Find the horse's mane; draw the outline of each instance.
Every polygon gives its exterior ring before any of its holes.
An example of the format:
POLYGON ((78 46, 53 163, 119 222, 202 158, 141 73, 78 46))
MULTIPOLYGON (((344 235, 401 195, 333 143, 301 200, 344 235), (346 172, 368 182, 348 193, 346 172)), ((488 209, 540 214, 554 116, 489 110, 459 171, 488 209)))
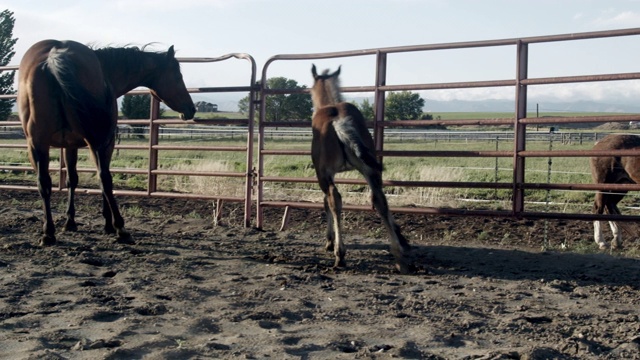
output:
POLYGON ((118 47, 113 46, 98 48, 91 47, 100 61, 103 67, 107 72, 115 66, 122 68, 134 69, 138 69, 142 67, 141 56, 146 56, 161 61, 165 59, 166 51, 157 51, 145 50, 155 43, 148 43, 141 47, 129 45, 118 47))

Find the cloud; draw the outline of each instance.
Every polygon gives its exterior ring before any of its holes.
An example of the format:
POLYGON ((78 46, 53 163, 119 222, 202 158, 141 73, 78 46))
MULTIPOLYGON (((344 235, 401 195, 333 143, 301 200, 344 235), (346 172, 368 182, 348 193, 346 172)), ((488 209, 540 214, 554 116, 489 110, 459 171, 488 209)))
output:
POLYGON ((640 26, 640 13, 632 11, 617 12, 619 13, 610 14, 607 16, 596 18, 594 22, 596 25, 604 27, 636 27, 640 26))

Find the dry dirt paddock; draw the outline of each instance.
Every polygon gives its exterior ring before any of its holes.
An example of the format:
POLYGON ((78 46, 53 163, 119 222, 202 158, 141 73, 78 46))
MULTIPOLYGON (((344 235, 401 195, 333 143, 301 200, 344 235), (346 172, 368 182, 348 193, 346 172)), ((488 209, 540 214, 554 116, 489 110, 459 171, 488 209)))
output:
MULTIPOLYGON (((381 224, 371 213, 346 213, 345 217, 348 269, 332 269, 333 258, 323 250, 324 222, 322 212, 294 210, 288 230, 278 231, 283 209, 268 209, 266 229, 246 229, 241 226, 241 211, 227 204, 220 224, 214 227, 210 202, 118 197, 136 244, 120 244, 102 233, 99 196, 78 195, 78 233, 58 233, 58 246, 43 248, 36 246, 42 226, 38 194, 31 192, 1 191, 0 196, 0 359, 471 359, 640 359, 640 261, 637 257, 593 251, 591 225, 585 222, 550 221, 546 224, 551 250, 542 251, 545 222, 504 219, 396 215, 413 247, 416 274, 402 275, 395 273, 381 224), (564 241, 569 250, 559 250, 564 241)), ((62 194, 53 194, 58 226, 62 225, 64 210, 62 194)), ((638 247, 638 243, 627 240, 626 247, 638 247)))

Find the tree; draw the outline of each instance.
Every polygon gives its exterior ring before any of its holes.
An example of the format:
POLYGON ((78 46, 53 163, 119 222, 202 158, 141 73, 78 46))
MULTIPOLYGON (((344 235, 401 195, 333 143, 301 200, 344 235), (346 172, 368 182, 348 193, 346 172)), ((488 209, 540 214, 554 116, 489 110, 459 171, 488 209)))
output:
MULTIPOLYGON (((121 111, 124 117, 128 119, 149 119, 150 117, 151 96, 147 93, 142 95, 124 95, 121 107, 121 111)), ((140 137, 141 137, 144 132, 145 126, 132 126, 132 132, 140 137)), ((158 116, 161 117, 164 111, 161 107, 158 116)))
POLYGON ((364 118, 368 120, 373 120, 375 115, 375 113, 374 109, 372 105, 367 98, 362 103, 357 106, 361 112, 364 118))
MULTIPOLYGON (((19 38, 13 38, 13 30, 15 22, 12 11, 5 10, 0 13, 0 66, 7 66, 15 54, 13 48, 19 38)), ((15 89, 13 88, 15 71, 0 74, 0 94, 4 95, 15 94, 15 89)), ((11 114, 15 99, 2 99, 0 102, 0 120, 7 120, 11 114)))
MULTIPOLYGON (((124 95, 121 107, 121 111, 124 117, 128 119, 146 119, 150 118, 150 114, 151 98, 147 93, 142 95, 124 95)), ((160 108, 159 115, 160 116, 164 113, 164 109, 160 108)))
MULTIPOLYGON (((266 121, 274 122, 277 121, 288 121, 310 119, 312 112, 312 103, 310 94, 306 93, 294 93, 292 94, 281 94, 271 95, 266 98, 266 121)), ((267 88, 292 90, 305 89, 307 86, 299 86, 296 81, 282 77, 275 77, 267 80, 267 88)), ((239 111, 244 114, 248 114, 250 103, 248 96, 238 102, 239 111)))
POLYGON ((409 91, 402 91, 400 92, 391 92, 387 97, 385 103, 385 116, 386 120, 412 120, 419 119, 422 114, 422 108, 424 107, 425 101, 417 93, 413 93, 409 91))

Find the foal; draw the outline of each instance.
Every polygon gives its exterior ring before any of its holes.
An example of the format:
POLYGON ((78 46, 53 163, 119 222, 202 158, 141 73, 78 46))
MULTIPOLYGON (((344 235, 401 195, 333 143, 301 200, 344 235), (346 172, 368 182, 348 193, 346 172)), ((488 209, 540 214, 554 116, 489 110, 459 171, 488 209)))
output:
MULTIPOLYGON (((590 164, 593 182, 597 184, 635 184, 640 183, 640 157, 634 156, 610 156, 606 157, 591 157, 590 164)), ((613 134, 606 137, 594 146, 593 150, 621 150, 640 149, 640 137, 631 135, 617 135, 613 134)), ((598 191, 595 197, 594 208, 594 213, 602 215, 605 211, 609 214, 622 214, 616 205, 622 200, 627 191, 619 191, 613 193, 598 191)), ((603 238, 602 229, 602 225, 603 221, 594 221, 594 235, 595 241, 601 249, 605 249, 609 246, 603 238)), ((616 248, 621 247, 622 243, 621 235, 618 224, 614 221, 608 221, 614 236, 610 248, 616 248)))
POLYGON ((312 159, 320 187, 324 193, 324 205, 327 216, 327 242, 325 247, 327 251, 333 251, 335 255, 335 267, 344 267, 346 250, 342 238, 341 220, 342 200, 334 182, 335 174, 354 169, 359 171, 365 178, 372 191, 372 202, 389 233, 391 250, 396 262, 396 268, 403 273, 409 273, 409 268, 405 256, 410 250, 410 245, 400 231, 400 227, 395 223, 382 188, 382 167, 375 157, 375 149, 373 140, 366 126, 365 119, 359 110, 352 104, 342 101, 338 79, 340 68, 330 75, 326 69, 322 75, 317 74, 315 65, 312 65, 312 72, 314 83, 311 92, 314 109, 312 124, 313 135, 312 144, 312 159))

